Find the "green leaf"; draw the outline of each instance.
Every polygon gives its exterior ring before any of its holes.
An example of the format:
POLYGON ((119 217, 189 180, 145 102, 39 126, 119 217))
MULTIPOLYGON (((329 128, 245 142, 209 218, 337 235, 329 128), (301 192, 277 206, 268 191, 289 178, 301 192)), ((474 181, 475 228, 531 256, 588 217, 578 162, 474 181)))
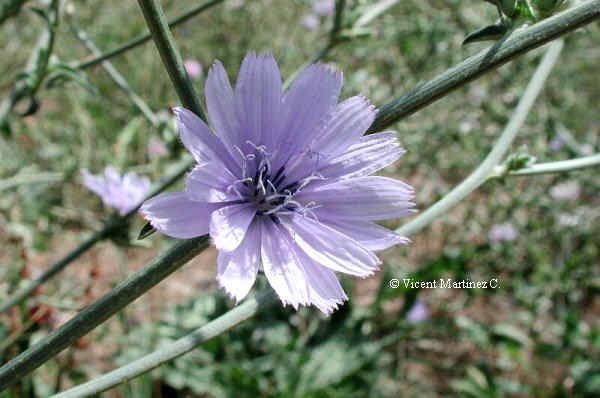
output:
POLYGON ((137 239, 140 240, 144 239, 149 236, 153 234, 157 230, 149 223, 151 222, 147 222, 142 228, 139 234, 137 239))
POLYGON ((485 27, 470 33, 467 35, 462 44, 464 45, 469 44, 475 42, 497 40, 503 37, 508 31, 508 26, 504 24, 500 23, 499 24, 491 25, 485 27))
POLYGON ((492 329, 492 333, 497 336, 514 342, 522 346, 526 346, 530 344, 530 340, 526 333, 519 329, 515 326, 511 324, 496 324, 492 329))
POLYGON ((63 63, 54 63, 49 67, 48 76, 46 80, 46 88, 53 88, 63 81, 72 81, 88 91, 91 95, 97 95, 99 91, 87 78, 85 74, 80 70, 71 67, 63 63))

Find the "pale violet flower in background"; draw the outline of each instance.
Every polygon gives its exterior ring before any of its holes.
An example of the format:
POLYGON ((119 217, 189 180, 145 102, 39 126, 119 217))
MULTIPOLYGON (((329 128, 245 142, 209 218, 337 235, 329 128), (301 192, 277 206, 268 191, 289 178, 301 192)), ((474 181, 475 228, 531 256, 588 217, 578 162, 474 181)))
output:
POLYGON ((564 140, 559 136, 555 136, 549 143, 548 145, 550 150, 553 151, 557 151, 561 149, 564 145, 564 140))
POLYGON ((571 181, 569 182, 561 183, 554 186, 550 189, 550 195, 553 199, 558 200, 576 200, 579 198, 581 191, 581 187, 579 183, 575 181, 571 181))
POLYGON ((221 63, 217 61, 209 71, 205 87, 206 103, 212 130, 192 112, 183 108, 174 109, 182 142, 199 163, 187 176, 184 191, 161 194, 145 202, 140 210, 154 228, 171 237, 186 239, 209 234, 218 250, 217 282, 238 302, 247 295, 261 269, 285 306, 314 305, 326 314, 333 312, 347 297, 334 273, 339 272, 364 278, 373 274, 381 263, 374 252, 409 240, 379 225, 373 221, 406 216, 414 212, 413 190, 408 184, 389 178, 370 175, 396 161, 404 152, 392 131, 363 136, 375 117, 376 111, 365 97, 355 96, 338 103, 342 82, 342 73, 321 64, 310 65, 300 73, 288 91, 283 93, 280 73, 276 62, 271 55, 249 53, 242 63, 236 84, 233 89, 221 63))
POLYGON ((516 227, 510 222, 499 224, 494 224, 490 229, 488 233, 488 239, 493 242, 510 241, 514 240, 518 237, 519 233, 516 227))
POLYGON ((408 322, 413 323, 417 323, 429 319, 429 312, 427 306, 423 300, 417 299, 413 305, 410 309, 406 314, 406 318, 408 322))
POLYGON ((192 59, 186 59, 184 62, 184 66, 189 76, 194 79, 201 77, 203 68, 201 64, 196 60, 192 59))
POLYGON ((307 14, 302 17, 302 22, 303 26, 310 30, 315 30, 320 26, 320 22, 318 18, 318 17, 313 14, 307 14))
POLYGON ((83 184, 89 189, 101 197, 104 204, 115 209, 122 215, 127 213, 138 205, 149 191, 151 183, 147 177, 139 176, 133 172, 129 172, 122 176, 111 166, 105 168, 103 175, 92 175, 86 170, 82 170, 83 184))
POLYGON ((312 9, 315 14, 319 16, 328 16, 332 15, 335 10, 335 0, 316 0, 313 4, 312 9))
POLYGON ((148 155, 151 157, 162 157, 167 155, 168 154, 168 150, 165 144, 160 140, 155 138, 151 138, 148 143, 147 147, 148 155))

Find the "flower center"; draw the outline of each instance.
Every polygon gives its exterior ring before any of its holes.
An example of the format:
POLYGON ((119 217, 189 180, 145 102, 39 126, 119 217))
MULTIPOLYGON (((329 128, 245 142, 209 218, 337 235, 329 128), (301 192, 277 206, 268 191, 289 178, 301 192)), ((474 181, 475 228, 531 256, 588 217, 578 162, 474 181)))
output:
POLYGON ((312 175, 294 182, 286 181, 286 165, 281 166, 277 171, 273 170, 271 160, 273 153, 268 151, 264 145, 256 145, 250 141, 246 141, 247 145, 252 148, 252 152, 244 153, 238 146, 234 147, 242 159, 242 178, 237 180, 228 187, 228 193, 235 193, 241 201, 255 203, 257 207, 257 215, 272 216, 295 213, 300 213, 304 215, 310 215, 316 219, 313 210, 319 206, 314 202, 302 204, 294 199, 294 195, 311 182, 322 177, 317 175, 312 175))

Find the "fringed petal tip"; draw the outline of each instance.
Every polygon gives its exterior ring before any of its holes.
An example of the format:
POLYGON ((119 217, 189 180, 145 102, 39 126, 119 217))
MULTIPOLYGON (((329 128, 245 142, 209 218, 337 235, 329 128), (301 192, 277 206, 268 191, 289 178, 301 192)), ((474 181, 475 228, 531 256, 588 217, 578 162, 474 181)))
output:
POLYGON ((234 301, 235 305, 238 305, 247 295, 247 293, 242 295, 240 292, 237 292, 229 288, 227 284, 223 281, 223 278, 219 275, 218 274, 216 278, 218 286, 223 290, 228 298, 234 301))
POLYGON ((311 66, 323 70, 323 71, 333 75, 338 76, 343 79, 343 73, 342 71, 335 63, 331 62, 317 62, 310 65, 309 64, 309 68, 311 66))
POLYGON ((378 110, 374 104, 370 101, 368 97, 361 93, 357 94, 356 97, 362 101, 364 105, 367 109, 375 114, 379 111, 378 110))
POLYGON ((296 311, 298 311, 300 307, 309 307, 313 306, 323 313, 327 318, 348 300, 347 296, 344 292, 344 296, 342 298, 326 300, 316 300, 312 302, 293 303, 284 299, 280 297, 279 298, 283 306, 285 307, 289 305, 296 311))

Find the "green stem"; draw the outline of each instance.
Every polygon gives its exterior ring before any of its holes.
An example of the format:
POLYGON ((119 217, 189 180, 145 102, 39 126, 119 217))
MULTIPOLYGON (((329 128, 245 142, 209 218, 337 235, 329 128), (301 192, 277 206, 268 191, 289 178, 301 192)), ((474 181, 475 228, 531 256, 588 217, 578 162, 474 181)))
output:
POLYGON ((382 0, 370 7, 354 24, 353 29, 358 29, 363 27, 368 24, 377 17, 399 2, 399 0, 382 0))
POLYGON ((71 320, 7 363, 0 368, 0 391, 11 385, 83 336, 140 296, 205 249, 210 244, 207 235, 192 239, 178 241, 166 252, 155 259, 101 298, 76 315, 71 320))
POLYGON ((284 81, 283 86, 284 92, 288 88, 295 79, 297 75, 309 65, 319 62, 328 55, 331 50, 337 46, 341 42, 338 39, 339 32, 341 28, 343 12, 345 7, 345 0, 338 0, 336 3, 333 25, 329 35, 329 39, 325 47, 319 50, 311 61, 303 64, 299 67, 284 81))
POLYGON ((163 11, 158 0, 138 0, 138 2, 164 65, 183 105, 201 118, 206 120, 201 106, 190 79, 184 67, 183 61, 177 49, 172 35, 167 24, 163 11))
POLYGON ((564 44, 562 40, 553 43, 549 46, 518 104, 514 114, 493 147, 491 151, 474 172, 441 199, 418 216, 395 231, 404 235, 411 235, 427 226, 457 204, 486 181, 493 170, 502 160, 522 126, 535 100, 542 89, 546 80, 560 53, 564 44))
MULTIPOLYGON (((147 33, 131 40, 117 48, 88 60, 81 61, 73 65, 74 68, 85 69, 98 64, 104 61, 124 53, 131 49, 136 47, 146 42, 152 38, 151 33, 147 33)), ((168 22, 168 27, 174 27, 185 22, 204 11, 224 1, 225 0, 213 0, 195 7, 168 22)))
POLYGON ((259 292, 256 296, 245 300, 244 303, 234 308, 202 327, 170 344, 128 364, 95 379, 54 396, 54 398, 67 398, 84 397, 100 393, 143 374, 190 351, 209 340, 234 327, 245 320, 253 316, 270 304, 276 301, 276 297, 271 288, 265 291, 259 292))
POLYGON ((510 171, 506 176, 527 176, 543 174, 568 172, 590 167, 596 167, 600 166, 600 154, 568 160, 535 164, 529 167, 523 168, 518 170, 510 171))
POLYGON ((343 14, 345 7, 346 0, 337 0, 336 2, 335 9, 334 20, 332 28, 330 34, 330 40, 329 38, 330 43, 334 43, 337 41, 339 32, 342 26, 343 14))
POLYGON ((380 107, 377 117, 367 133, 381 131, 400 120, 414 113, 458 88, 463 86, 484 74, 498 67, 512 59, 524 53, 593 21, 600 17, 600 0, 588 0, 563 12, 527 28, 515 31, 508 37, 499 41, 491 47, 482 51, 405 94, 380 107))
POLYGON ((37 278, 5 300, 0 305, 0 313, 5 312, 13 306, 21 302, 31 295, 37 288, 60 272, 85 252, 92 247, 98 242, 108 237, 116 229, 122 226, 126 220, 135 214, 143 202, 149 198, 161 192, 175 182, 188 171, 196 161, 191 160, 187 160, 178 167, 175 172, 162 181, 156 184, 155 186, 136 207, 124 215, 109 222, 99 231, 94 233, 66 256, 55 263, 51 266, 37 278))
POLYGON ((12 188, 17 186, 29 184, 50 183, 54 183, 62 181, 65 178, 63 173, 53 172, 42 172, 38 174, 17 175, 0 181, 0 191, 12 188))
MULTIPOLYGON (((103 68, 113 80, 130 99, 139 110, 155 128, 159 128, 159 123, 158 119, 154 113, 142 98, 138 96, 125 79, 116 69, 111 62, 106 60, 101 63, 103 68)), ((85 32, 72 25, 72 28, 78 38, 86 47, 91 53, 97 56, 101 54, 101 52, 85 32)))

